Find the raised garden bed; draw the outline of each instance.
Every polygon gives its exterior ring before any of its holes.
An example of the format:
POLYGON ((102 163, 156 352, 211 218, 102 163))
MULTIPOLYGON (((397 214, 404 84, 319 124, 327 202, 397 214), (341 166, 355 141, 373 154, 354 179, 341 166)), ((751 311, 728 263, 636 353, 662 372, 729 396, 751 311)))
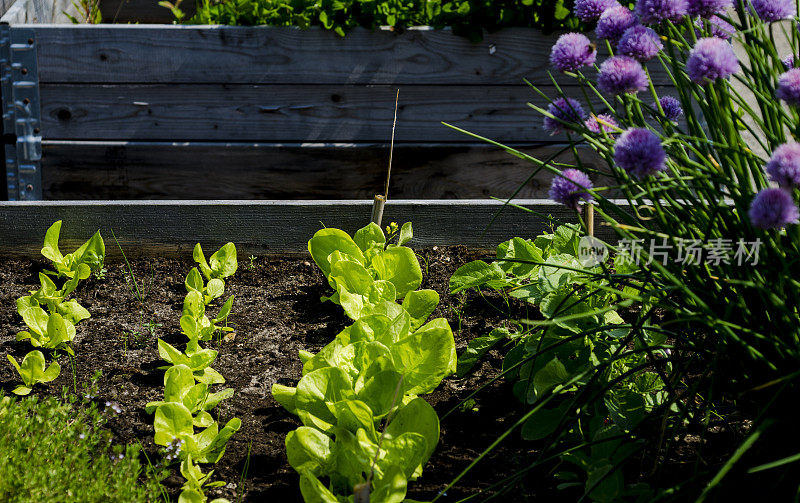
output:
MULTIPOLYGON (((505 29, 474 44, 445 30, 368 31, 360 28, 343 37, 322 30, 267 27, 196 26, 127 24, 105 25, 42 24, 65 22, 57 9, 38 14, 42 7, 32 0, 19 0, 1 20, 26 41, 33 40, 38 62, 38 86, 41 99, 41 186, 43 199, 119 199, 142 198, 177 199, 345 199, 371 197, 381 185, 385 173, 396 89, 400 89, 392 190, 393 197, 432 199, 507 197, 528 177, 531 168, 524 162, 440 124, 445 121, 544 158, 559 151, 565 138, 544 132, 540 119, 525 103, 546 103, 525 84, 524 78, 556 95, 546 71, 553 37, 532 29, 505 29)), ((544 197, 551 177, 543 172, 519 192, 521 198, 544 197)), ((591 167, 598 159, 587 153, 585 163, 591 167)))

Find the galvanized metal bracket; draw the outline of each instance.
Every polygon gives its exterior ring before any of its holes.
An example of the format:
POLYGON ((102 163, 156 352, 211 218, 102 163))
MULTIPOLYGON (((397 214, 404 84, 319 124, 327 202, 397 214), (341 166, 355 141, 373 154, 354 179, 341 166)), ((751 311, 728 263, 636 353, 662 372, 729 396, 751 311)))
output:
POLYGON ((9 200, 42 200, 41 162, 42 151, 41 142, 41 117, 36 43, 34 30, 29 28, 18 28, 0 24, 0 88, 2 92, 3 134, 5 150, 6 182, 9 200))

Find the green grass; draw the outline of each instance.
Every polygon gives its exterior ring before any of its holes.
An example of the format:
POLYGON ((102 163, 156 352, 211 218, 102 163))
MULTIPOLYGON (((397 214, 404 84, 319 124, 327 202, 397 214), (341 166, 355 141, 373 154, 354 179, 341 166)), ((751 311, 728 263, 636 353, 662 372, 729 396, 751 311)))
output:
POLYGON ((160 486, 158 479, 150 470, 145 470, 140 460, 141 446, 115 444, 111 432, 104 428, 112 411, 101 411, 95 403, 67 394, 66 387, 61 397, 40 398, 32 396, 21 399, 6 397, 0 390, 0 500, 7 503, 36 501, 81 503, 86 502, 118 502, 133 503, 159 500, 160 486))

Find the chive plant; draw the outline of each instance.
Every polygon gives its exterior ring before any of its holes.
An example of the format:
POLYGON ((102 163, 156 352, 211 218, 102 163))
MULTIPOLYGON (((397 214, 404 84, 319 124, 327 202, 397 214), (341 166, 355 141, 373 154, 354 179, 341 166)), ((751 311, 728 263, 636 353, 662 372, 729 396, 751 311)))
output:
MULTIPOLYGON (((223 455, 227 441, 241 426, 241 419, 231 418, 222 428, 210 413, 222 401, 234 395, 232 387, 212 392, 212 386, 226 383, 224 377, 211 367, 218 351, 202 347, 200 343, 211 340, 216 332, 231 330, 226 324, 233 302, 233 294, 226 300, 215 317, 209 317, 208 310, 211 303, 225 294, 225 280, 236 272, 238 265, 235 245, 229 242, 207 259, 198 242, 192 255, 198 265, 189 272, 185 281, 186 293, 180 324, 183 333, 189 339, 183 352, 159 338, 158 343, 159 355, 169 363, 164 376, 164 400, 147 403, 146 412, 154 414, 155 444, 165 447, 167 461, 180 460, 180 474, 186 479, 180 497, 181 502, 206 502, 206 489, 225 485, 222 481, 211 482, 212 471, 205 474, 199 464, 216 464, 223 455)), ((226 503, 226 499, 218 498, 211 503, 226 503)))
POLYGON ((57 360, 59 351, 64 351, 73 359, 74 353, 71 344, 76 334, 75 324, 90 317, 90 313, 74 299, 69 299, 81 280, 88 278, 92 273, 102 270, 105 253, 104 243, 99 231, 74 252, 63 256, 58 245, 62 221, 58 220, 47 230, 41 254, 52 262, 53 270, 46 270, 39 273, 40 288, 29 295, 18 298, 16 302, 18 314, 23 318, 28 330, 19 332, 16 337, 17 341, 28 340, 33 347, 51 351, 53 361, 47 367, 45 356, 40 349, 28 352, 20 364, 10 353, 7 357, 19 374, 23 382, 12 391, 18 395, 28 395, 35 384, 54 381, 60 373, 60 366, 57 360), (62 278, 67 278, 59 288, 55 281, 62 278))
MULTIPOLYGON (((721 490, 723 481, 733 485, 759 477, 761 487, 797 489, 795 460, 798 448, 787 401, 798 392, 800 352, 800 229, 797 202, 800 179, 800 153, 796 143, 800 134, 800 69, 796 68, 800 46, 796 3, 791 0, 724 1, 694 0, 638 0, 633 11, 598 0, 577 0, 576 8, 598 23, 593 39, 581 34, 562 35, 551 50, 551 65, 575 85, 565 89, 554 77, 555 97, 532 85, 533 91, 548 101, 548 107, 529 106, 544 116, 544 127, 565 140, 575 162, 563 164, 533 158, 508 146, 506 150, 555 175, 550 197, 573 208, 594 204, 600 217, 617 235, 608 247, 637 265, 622 275, 611 266, 604 274, 621 299, 627 283, 635 282, 639 291, 633 298, 643 317, 638 323, 656 323, 656 314, 666 318, 659 323, 673 342, 673 368, 665 383, 668 397, 651 421, 662 426, 649 445, 665 460, 688 430, 705 436, 725 407, 735 404, 754 421, 745 431, 736 454, 718 466, 698 463, 695 476, 661 493, 662 498, 692 494, 702 500, 721 490), (606 162, 591 168, 582 163, 581 153, 592 150, 606 162), (606 46, 610 57, 596 64, 596 43, 606 46), (608 184, 595 188, 585 175, 603 176, 608 184)), ((595 488, 609 479, 595 478, 595 488)))

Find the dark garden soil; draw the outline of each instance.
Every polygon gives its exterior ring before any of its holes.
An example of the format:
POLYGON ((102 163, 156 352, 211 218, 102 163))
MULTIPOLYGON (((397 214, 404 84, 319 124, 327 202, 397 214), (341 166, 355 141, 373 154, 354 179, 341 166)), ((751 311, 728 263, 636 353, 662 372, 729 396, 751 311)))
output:
MULTIPOLYGON (((236 331, 223 341, 210 343, 220 351, 214 367, 223 374, 236 394, 214 410, 222 423, 235 416, 242 419, 242 427, 229 442, 226 453, 216 467, 215 479, 228 483, 213 494, 235 500, 288 502, 301 501, 297 475, 285 460, 284 435, 301 424, 270 397, 272 383, 294 385, 300 377, 301 365, 296 353, 302 349, 317 352, 350 322, 336 304, 320 302, 320 296, 328 293, 325 280, 314 263, 306 259, 258 258, 252 263, 241 257, 239 271, 226 282, 226 294, 236 294, 230 322, 236 331), (249 469, 243 484, 241 480, 249 450, 249 469)), ((122 411, 110 424, 120 442, 141 441, 153 460, 159 458, 153 441, 152 417, 144 412, 146 402, 163 399, 163 372, 156 347, 157 336, 181 348, 186 339, 180 332, 179 322, 185 290, 183 280, 194 263, 189 260, 142 259, 131 262, 133 274, 147 298, 140 304, 126 266, 119 260, 109 261, 104 279, 90 278, 81 284, 75 296, 91 313, 93 317, 78 324, 75 344, 77 389, 98 370, 102 371, 97 400, 102 406, 107 400, 119 404, 122 411)), ((519 417, 520 406, 508 385, 499 380, 477 395, 474 404, 442 417, 468 395, 499 373, 501 358, 492 353, 475 373, 464 379, 448 378, 433 395, 425 396, 441 416, 442 438, 422 477, 409 485, 409 498, 429 501, 519 417)), ((459 354, 471 338, 484 335, 504 319, 492 303, 475 294, 450 296, 447 292, 448 279, 459 266, 481 255, 459 247, 423 251, 424 288, 433 288, 441 294, 441 303, 434 315, 447 318, 453 327, 459 354)), ((25 328, 15 309, 15 299, 39 287, 38 272, 47 266, 44 259, 32 261, 7 261, 0 263, 0 351, 21 359, 31 348, 28 342, 15 342, 15 334, 25 328)), ((439 501, 454 501, 479 492, 524 467, 532 451, 516 434, 495 450, 439 501)), ((61 356, 62 375, 52 383, 36 388, 38 394, 56 394, 65 386, 73 387, 73 375, 68 358, 61 356)), ((522 501, 551 494, 550 479, 538 473, 534 487, 519 488, 512 500, 522 501)), ((9 363, 0 364, 0 385, 8 394, 19 379, 9 363)), ((175 475, 164 482, 173 494, 178 492, 181 479, 175 475)))

